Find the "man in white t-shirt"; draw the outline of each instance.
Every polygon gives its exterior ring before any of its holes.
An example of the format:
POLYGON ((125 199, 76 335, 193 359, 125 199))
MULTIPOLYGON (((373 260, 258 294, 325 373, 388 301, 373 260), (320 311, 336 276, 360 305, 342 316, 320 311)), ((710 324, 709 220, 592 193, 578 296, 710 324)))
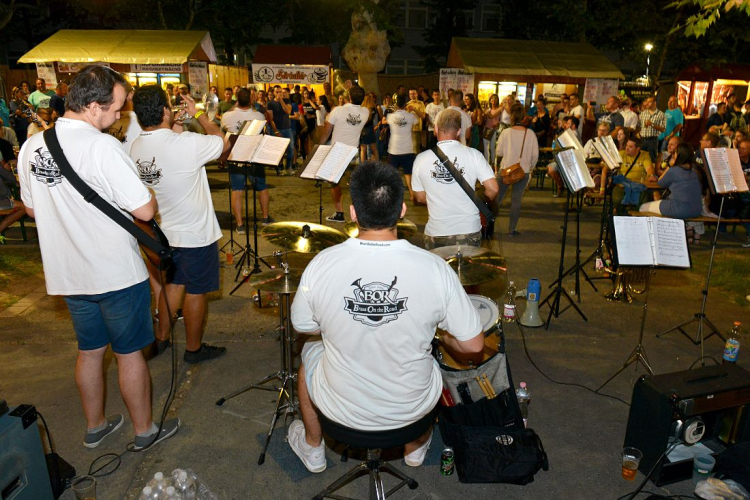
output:
POLYGON ((570 110, 567 116, 574 116, 579 119, 579 123, 583 120, 584 111, 582 106, 580 103, 579 94, 572 94, 569 96, 570 104, 570 110))
POLYGON ((624 122, 624 127, 630 129, 631 131, 635 131, 639 124, 639 117, 637 113, 633 112, 631 108, 632 104, 632 100, 629 98, 625 98, 622 102, 622 107, 619 113, 623 116, 624 122))
MULTIPOLYGON (((221 116, 221 130, 235 134, 239 133, 245 121, 266 120, 264 115, 252 107, 251 92, 246 89, 239 89, 237 93, 237 103, 235 107, 221 116)), ((240 167, 236 165, 230 165, 229 172, 230 176, 231 202, 231 209, 235 219, 237 234, 245 234, 246 229, 243 220, 243 197, 245 186, 245 167, 240 167)), ((265 176, 258 176, 248 175, 247 179, 252 183, 257 193, 261 209, 263 226, 275 222, 270 216, 270 198, 267 188, 265 176)))
MULTIPOLYGON (((442 246, 457 245, 469 245, 479 247, 481 243, 481 222, 478 208, 457 183, 446 167, 442 166, 433 151, 426 151, 418 155, 414 163, 414 174, 412 184, 415 197, 418 202, 427 204, 429 218, 425 228, 425 249, 430 249, 442 246)), ((454 110, 449 109, 439 113, 435 126, 438 141, 437 145, 460 172, 468 184, 473 188, 478 180, 485 188, 484 196, 491 201, 498 195, 499 187, 493 171, 481 152, 475 149, 461 145, 456 138, 461 132, 461 115, 454 110)))
POLYGON ((390 135, 388 146, 388 162, 397 169, 402 169, 406 183, 409 188, 411 200, 414 201, 414 197, 411 186, 411 178, 413 165, 415 157, 412 135, 412 128, 419 118, 413 114, 405 110, 406 101, 407 99, 406 95, 398 94, 396 98, 396 110, 385 117, 384 121, 389 125, 390 135))
POLYGON ((432 97, 433 101, 427 105, 425 110, 427 117, 428 136, 427 143, 427 148, 430 149, 436 144, 437 140, 434 131, 434 124, 436 123, 438 114, 445 108, 440 98, 440 91, 435 89, 432 93, 432 97))
POLYGON ((460 90, 455 90, 448 100, 450 104, 449 109, 453 109, 461 113, 461 133, 458 140, 462 145, 466 145, 468 139, 470 142, 470 138, 472 122, 470 115, 465 111, 461 107, 463 103, 463 92, 460 90))
MULTIPOLYGON (((104 358, 110 344, 117 360, 120 391, 131 418, 135 434, 135 447, 140 449, 176 433, 179 427, 179 419, 166 420, 161 430, 152 420, 149 370, 141 350, 154 341, 148 275, 135 238, 83 197, 64 177, 46 145, 43 134, 38 134, 24 142, 18 165, 22 199, 28 214, 36 220, 48 295, 63 295, 69 309, 78 344, 76 379, 88 428, 83 441, 84 447, 93 448, 123 425, 123 415, 104 416, 105 389, 104 358)), ((67 99, 67 112, 54 129, 67 160, 80 178, 105 200, 126 213, 143 220, 150 220, 156 212, 156 201, 139 179, 134 165, 117 140, 102 132, 115 123, 130 87, 123 76, 108 67, 87 65, 74 76, 67 99)))
POLYGON ((203 111, 196 112, 195 102, 189 94, 181 96, 188 114, 194 117, 209 135, 183 131, 182 122, 176 122, 167 93, 157 85, 147 85, 137 89, 133 97, 133 108, 144 131, 133 143, 130 154, 136 165, 143 184, 153 190, 159 205, 158 213, 160 225, 174 251, 172 266, 167 274, 166 285, 159 298, 160 322, 156 352, 161 353, 171 345, 169 335, 174 316, 166 320, 166 311, 177 311, 184 296, 183 313, 187 340, 184 361, 193 364, 222 356, 227 349, 202 343, 207 306, 207 293, 219 289, 219 274, 218 241, 222 235, 214 210, 205 168, 207 162, 217 159, 228 146, 219 127, 210 121, 203 111))
MULTIPOLYGON (((326 117, 324 128, 320 136, 319 144, 325 144, 331 137, 331 145, 339 141, 358 149, 362 130, 369 119, 369 109, 361 107, 366 91, 357 85, 353 85, 349 90, 351 102, 334 108, 326 117)), ((342 200, 343 196, 341 188, 337 183, 332 186, 331 194, 335 209, 335 213, 327 217, 327 221, 340 223, 345 222, 342 200)))
MULTIPOLYGON (((289 426, 288 443, 310 472, 321 472, 326 468, 325 449, 317 409, 327 418, 341 425, 358 430, 376 431, 402 428, 429 416, 435 407, 442 391, 442 380, 439 368, 429 351, 437 326, 453 334, 444 337, 450 350, 470 356, 482 352, 484 341, 480 319, 454 272, 437 256, 396 237, 396 223, 405 213, 403 182, 396 171, 384 163, 372 162, 358 167, 350 178, 351 216, 358 224, 359 236, 322 252, 307 266, 292 305, 291 318, 294 328, 304 335, 322 335, 322 340, 308 341, 303 348, 298 376, 298 392, 302 421, 296 420, 289 426)), ((405 461, 410 467, 422 464, 431 440, 431 430, 405 447, 405 461)))

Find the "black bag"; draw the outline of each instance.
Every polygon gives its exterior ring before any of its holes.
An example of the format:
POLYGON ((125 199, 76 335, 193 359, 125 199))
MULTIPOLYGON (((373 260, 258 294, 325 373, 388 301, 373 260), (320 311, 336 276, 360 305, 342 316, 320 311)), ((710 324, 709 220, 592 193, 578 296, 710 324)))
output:
POLYGON ((742 442, 730 447, 725 450, 717 456, 715 469, 718 477, 729 478, 740 484, 746 489, 750 490, 750 443, 742 442))

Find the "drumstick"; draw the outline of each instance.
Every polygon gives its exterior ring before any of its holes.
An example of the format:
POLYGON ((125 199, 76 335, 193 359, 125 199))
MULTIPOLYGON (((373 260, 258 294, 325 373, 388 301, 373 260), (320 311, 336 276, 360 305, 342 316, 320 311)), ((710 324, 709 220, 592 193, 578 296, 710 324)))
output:
POLYGON ((491 394, 491 398, 492 398, 496 397, 496 393, 487 375, 483 373, 483 377, 487 386, 488 387, 491 394))
POLYGON ((487 390, 479 376, 476 376, 475 378, 478 383, 480 388, 484 394, 489 400, 490 396, 490 395, 487 390))

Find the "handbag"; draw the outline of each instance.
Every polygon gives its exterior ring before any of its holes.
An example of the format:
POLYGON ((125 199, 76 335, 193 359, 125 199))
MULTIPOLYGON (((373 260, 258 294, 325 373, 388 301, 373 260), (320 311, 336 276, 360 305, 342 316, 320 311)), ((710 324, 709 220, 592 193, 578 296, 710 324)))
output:
POLYGON ((483 127, 482 135, 485 140, 491 141, 494 135, 497 130, 497 128, 491 127, 483 127))
POLYGON ((85 200, 93 205, 137 239, 140 245, 150 262, 162 271, 171 266, 173 249, 169 245, 168 240, 154 219, 146 222, 142 221, 138 224, 126 217, 123 213, 106 201, 84 181, 77 174, 67 160, 56 136, 56 131, 54 127, 43 132, 43 137, 49 151, 60 170, 62 174, 79 193, 83 196, 85 200))
POLYGON ((521 151, 519 157, 519 162, 504 168, 500 171, 502 182, 506 185, 511 185, 523 179, 526 175, 520 163, 525 145, 525 140, 528 130, 527 128, 524 133, 521 151))

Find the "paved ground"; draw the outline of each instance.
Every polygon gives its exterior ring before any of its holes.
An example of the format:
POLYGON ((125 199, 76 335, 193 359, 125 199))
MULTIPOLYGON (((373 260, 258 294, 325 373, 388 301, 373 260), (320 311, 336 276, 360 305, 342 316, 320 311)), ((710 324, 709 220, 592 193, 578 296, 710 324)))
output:
MULTIPOLYGON (((181 417, 184 426, 174 438, 142 454, 124 453, 119 469, 99 479, 99 500, 133 498, 154 472, 190 467, 223 499, 309 498, 353 465, 341 463, 337 451, 328 449, 328 471, 319 475, 308 474, 284 442, 281 423, 274 434, 264 466, 256 465, 275 402, 274 393, 252 390, 217 408, 216 399, 279 369, 279 350, 277 336, 278 308, 254 306, 249 287, 243 287, 233 296, 227 295, 235 285, 235 268, 223 268, 222 290, 211 298, 206 340, 229 347, 226 358, 192 368, 181 363, 185 329, 179 323, 176 332, 180 361, 176 374, 177 393, 169 414, 181 417)), ((638 485, 620 478, 619 452, 623 442, 629 409, 626 404, 570 385, 558 385, 542 376, 525 353, 521 331, 514 325, 507 330, 508 356, 516 383, 526 380, 532 393, 529 425, 540 434, 550 458, 550 471, 538 473, 535 483, 525 486, 459 484, 457 476, 444 477, 439 474, 440 438, 433 446, 423 467, 410 471, 421 485, 416 491, 402 490, 393 498, 414 499, 453 499, 466 494, 478 499, 500 496, 509 500, 524 498, 616 499, 638 485)), ((32 294, 23 309, 4 318, 0 341, 0 395, 12 405, 27 403, 35 405, 48 421, 56 450, 83 474, 95 458, 104 453, 123 453, 133 434, 128 421, 120 432, 94 451, 80 446, 84 424, 73 376, 76 348, 66 308, 59 298, 32 294)), ((583 283, 580 304, 588 319, 587 323, 571 309, 552 321, 551 329, 525 330, 525 339, 531 359, 552 379, 596 388, 621 366, 637 341, 642 295, 632 305, 606 302, 602 295, 611 289, 610 281, 597 281, 598 293, 583 283)), ((691 317, 700 308, 701 268, 694 272, 658 270, 653 279, 644 344, 656 374, 688 369, 699 358, 700 350, 678 333, 656 339, 655 334, 691 317)), ((491 245, 508 259, 508 277, 524 286, 530 277, 540 278, 544 289, 558 275, 563 200, 552 198, 548 191, 529 191, 524 200, 519 237, 494 240, 491 245)), ((311 182, 271 174, 272 215, 279 220, 318 221, 318 191, 311 182)), ((707 314, 723 331, 735 320, 748 320, 748 308, 735 305, 713 289, 708 302, 707 314)), ((170 357, 162 356, 150 361, 155 408, 160 410, 170 386, 170 357)), ((210 167, 209 174, 221 226, 228 230, 226 174, 210 167)), ((585 208, 581 230, 584 257, 595 248, 598 232, 599 208, 585 208)), ((644 369, 629 368, 602 391, 629 402, 633 385, 644 369)), ((108 359, 107 413, 125 412, 117 388, 117 373, 113 357, 108 359)), ((688 481, 661 488, 649 484, 646 489, 674 494, 691 492, 688 481)), ((424 229, 426 208, 409 206, 407 217, 424 229)), ((481 286, 481 294, 497 300, 503 292, 495 282, 481 286)), ((718 357, 723 345, 715 336, 706 342, 706 354, 718 357)), ((349 495, 366 495, 367 480, 361 479, 348 487, 349 495)), ((505 233, 508 201, 498 224, 498 232, 505 233)), ((260 240, 260 255, 269 255, 275 248, 260 240)), ((305 258, 298 255, 291 259, 294 268, 302 270, 305 258)), ((739 247, 740 241, 728 237, 722 248, 739 247)), ((328 190, 323 191, 327 216, 330 206, 328 190)), ((706 242, 697 252, 708 253, 706 242)), ((570 265, 574 246, 568 246, 570 265)), ((740 363, 749 367, 746 354, 740 363)))

